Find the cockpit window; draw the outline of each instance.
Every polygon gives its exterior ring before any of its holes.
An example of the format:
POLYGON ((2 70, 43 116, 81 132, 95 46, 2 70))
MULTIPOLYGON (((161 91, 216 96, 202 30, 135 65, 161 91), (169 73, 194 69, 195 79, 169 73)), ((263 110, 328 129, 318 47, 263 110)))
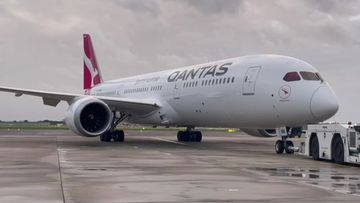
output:
POLYGON ((324 82, 324 80, 319 73, 315 73, 319 79, 323 82, 324 82))
POLYGON ((296 72, 288 72, 283 78, 283 80, 288 81, 286 82, 297 81, 301 80, 301 79, 298 73, 296 72))
POLYGON ((304 80, 309 80, 316 81, 321 80, 318 76, 318 75, 312 72, 301 71, 300 74, 304 80))

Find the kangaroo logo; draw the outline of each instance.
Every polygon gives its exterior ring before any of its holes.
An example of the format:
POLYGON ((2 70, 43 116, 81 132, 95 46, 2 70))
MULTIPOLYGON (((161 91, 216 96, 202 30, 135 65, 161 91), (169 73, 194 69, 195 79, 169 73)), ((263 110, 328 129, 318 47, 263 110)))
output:
POLYGON ((90 81, 91 79, 91 83, 90 87, 92 87, 97 84, 99 83, 98 78, 99 78, 99 74, 98 70, 94 67, 92 62, 91 61, 86 55, 85 53, 84 56, 84 62, 86 67, 89 71, 91 76, 90 81))
POLYGON ((279 90, 279 95, 281 99, 288 99, 290 97, 291 93, 291 87, 287 85, 282 86, 279 90))

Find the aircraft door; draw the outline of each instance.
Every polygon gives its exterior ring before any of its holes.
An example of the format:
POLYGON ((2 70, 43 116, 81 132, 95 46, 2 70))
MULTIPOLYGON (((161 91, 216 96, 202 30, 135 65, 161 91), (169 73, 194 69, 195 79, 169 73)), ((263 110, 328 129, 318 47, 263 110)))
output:
POLYGON ((243 95, 254 95, 255 93, 255 87, 257 78, 261 69, 261 67, 259 66, 255 66, 253 67, 249 67, 246 73, 245 78, 243 84, 243 95))
POLYGON ((181 86, 180 82, 177 82, 177 80, 174 84, 174 99, 179 99, 180 97, 180 92, 181 86))

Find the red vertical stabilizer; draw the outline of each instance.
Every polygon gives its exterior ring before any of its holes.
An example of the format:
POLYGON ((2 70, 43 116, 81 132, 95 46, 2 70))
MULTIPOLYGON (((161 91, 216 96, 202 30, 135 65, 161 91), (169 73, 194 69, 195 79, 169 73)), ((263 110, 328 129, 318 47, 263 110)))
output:
POLYGON ((96 86, 98 84, 102 83, 102 79, 99 67, 96 58, 95 52, 93 47, 91 38, 89 34, 85 34, 83 35, 84 53, 84 86, 85 94, 89 94, 92 87, 96 86))

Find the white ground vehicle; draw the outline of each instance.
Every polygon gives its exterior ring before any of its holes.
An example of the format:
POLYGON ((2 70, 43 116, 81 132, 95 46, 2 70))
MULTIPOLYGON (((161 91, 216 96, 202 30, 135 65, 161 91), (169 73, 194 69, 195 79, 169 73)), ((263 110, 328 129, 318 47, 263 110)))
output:
POLYGON ((299 150, 301 154, 308 156, 312 156, 314 160, 324 159, 325 160, 331 160, 336 163, 340 164, 347 163, 353 163, 360 164, 360 126, 348 124, 329 123, 327 124, 319 124, 309 125, 305 127, 308 129, 304 129, 303 133, 305 133, 305 142, 302 142, 299 150))

